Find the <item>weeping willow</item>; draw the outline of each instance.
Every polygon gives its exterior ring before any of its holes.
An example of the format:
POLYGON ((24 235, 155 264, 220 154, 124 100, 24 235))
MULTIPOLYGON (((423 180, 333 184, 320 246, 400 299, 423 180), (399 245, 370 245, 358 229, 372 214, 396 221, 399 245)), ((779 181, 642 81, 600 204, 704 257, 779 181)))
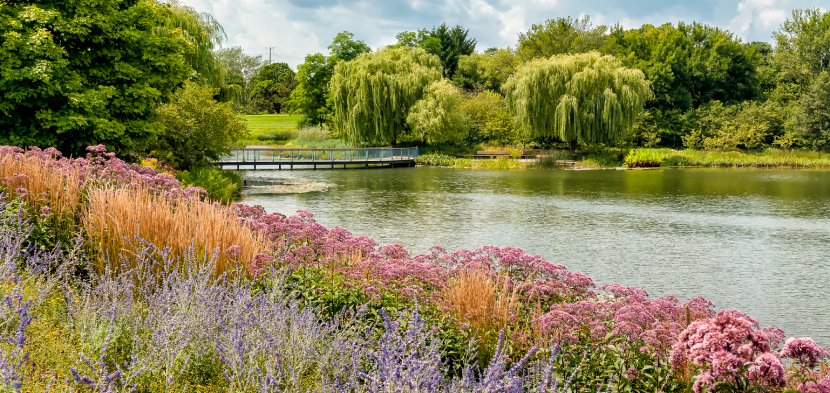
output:
POLYGON ((214 54, 214 49, 220 48, 222 43, 227 37, 223 28, 213 16, 208 13, 201 13, 183 4, 177 0, 155 0, 158 4, 168 7, 171 11, 170 16, 164 24, 165 28, 179 31, 184 37, 190 48, 184 55, 187 62, 197 74, 196 79, 216 87, 224 87, 225 69, 218 57, 214 54))
POLYGON ((442 78, 442 68, 440 59, 419 48, 413 49, 402 47, 384 49, 378 52, 363 55, 351 61, 337 63, 329 86, 333 104, 335 127, 345 140, 352 143, 360 143, 387 144, 395 141, 401 130, 405 127, 410 108, 423 96, 426 87, 442 78))
POLYGON ((447 80, 443 80, 430 84, 425 90, 423 98, 415 103, 407 117, 407 122, 412 129, 414 134, 427 144, 431 145, 442 143, 459 143, 468 135, 467 118, 458 108, 463 100, 458 90, 447 80))
POLYGON ((618 145, 630 132, 634 122, 643 109, 645 102, 653 96, 650 85, 641 71, 624 67, 620 61, 612 56, 602 56, 594 51, 586 54, 568 55, 557 55, 547 59, 535 60, 525 64, 506 82, 502 89, 505 95, 508 108, 520 123, 523 131, 530 137, 557 137, 570 143, 572 151, 579 140, 589 143, 601 143, 611 146, 618 145))

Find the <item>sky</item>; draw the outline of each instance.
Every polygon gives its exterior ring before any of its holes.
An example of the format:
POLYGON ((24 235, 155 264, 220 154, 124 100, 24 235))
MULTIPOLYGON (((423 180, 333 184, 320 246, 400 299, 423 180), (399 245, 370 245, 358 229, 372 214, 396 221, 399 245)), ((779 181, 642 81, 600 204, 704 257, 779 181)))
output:
POLYGON ((660 25, 669 22, 701 22, 727 29, 746 41, 772 41, 771 35, 794 9, 819 7, 825 10, 830 8, 830 0, 563 0, 248 0, 183 0, 185 4, 201 12, 211 13, 222 25, 228 37, 223 47, 241 46, 248 55, 263 55, 267 62, 270 48, 272 62, 284 62, 293 67, 303 62, 306 55, 319 52, 328 55, 328 47, 338 32, 348 31, 373 48, 396 43, 396 33, 432 27, 445 23, 452 25, 459 24, 470 30, 470 35, 477 39, 477 51, 493 47, 516 46, 518 33, 527 31, 532 24, 559 17, 589 15, 594 24, 620 24, 626 28, 636 28, 644 24, 660 25))

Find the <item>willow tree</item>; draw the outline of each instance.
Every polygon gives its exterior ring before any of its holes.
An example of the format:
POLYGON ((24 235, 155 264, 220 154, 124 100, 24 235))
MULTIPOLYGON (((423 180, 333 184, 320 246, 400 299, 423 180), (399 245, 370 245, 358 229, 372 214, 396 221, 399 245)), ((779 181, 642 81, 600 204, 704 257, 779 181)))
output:
POLYGON ((575 151, 576 142, 580 140, 589 143, 602 143, 613 146, 619 144, 629 133, 638 115, 642 112, 645 102, 653 96, 650 85, 640 70, 626 68, 614 56, 602 56, 595 52, 575 55, 559 55, 546 59, 535 60, 525 64, 507 81, 503 87, 509 111, 516 117, 522 128, 531 137, 557 137, 569 143, 571 154, 575 151))
POLYGON ((351 61, 337 63, 329 86, 333 104, 335 126, 345 140, 354 143, 364 143, 385 144, 394 142, 406 124, 406 119, 412 106, 422 98, 426 87, 442 78, 441 59, 419 48, 413 49, 401 47, 399 48, 387 48, 375 53, 365 54, 351 61))
POLYGON ((448 80, 444 79, 428 85, 424 93, 424 97, 415 103, 406 119, 414 134, 427 144, 431 145, 442 143, 459 143, 468 135, 467 117, 460 109, 460 105, 463 99, 458 89, 451 85, 448 80))

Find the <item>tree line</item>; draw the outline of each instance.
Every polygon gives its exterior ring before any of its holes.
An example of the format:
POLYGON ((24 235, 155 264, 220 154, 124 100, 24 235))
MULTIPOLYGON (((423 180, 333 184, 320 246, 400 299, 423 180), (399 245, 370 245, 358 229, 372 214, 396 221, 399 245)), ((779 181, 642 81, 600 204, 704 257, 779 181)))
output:
POLYGON ((392 144, 518 144, 528 147, 549 147, 558 143, 590 143, 718 149, 758 149, 773 146, 830 150, 830 75, 830 13, 817 9, 797 10, 773 33, 774 43, 758 42, 745 43, 728 31, 699 23, 635 27, 592 25, 590 18, 559 17, 539 23, 519 35, 515 46, 477 51, 477 42, 463 26, 440 26, 398 33, 396 44, 374 50, 348 32, 339 33, 328 48, 330 54, 312 53, 294 70, 285 63, 265 64, 260 56, 248 56, 240 47, 220 48, 225 34, 217 20, 173 0, 91 0, 87 2, 6 1, 0 8, 0 129, 0 143, 22 146, 53 146, 71 154, 82 154, 84 146, 102 143, 123 155, 151 153, 176 166, 191 167, 215 159, 246 131, 240 113, 301 113, 306 124, 324 126, 351 143, 392 144))

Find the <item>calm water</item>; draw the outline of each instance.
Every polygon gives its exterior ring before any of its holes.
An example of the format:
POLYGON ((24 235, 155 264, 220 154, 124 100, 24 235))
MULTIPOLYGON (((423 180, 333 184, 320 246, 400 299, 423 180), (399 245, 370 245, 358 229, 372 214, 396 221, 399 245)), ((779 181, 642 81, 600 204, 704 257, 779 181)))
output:
POLYGON ((249 197, 246 203, 263 205, 269 212, 292 213, 299 209, 310 210, 324 226, 341 226, 359 235, 371 235, 381 243, 399 243, 418 254, 437 244, 453 250, 490 244, 515 246, 591 276, 598 285, 612 282, 644 288, 652 295, 705 296, 721 308, 736 308, 753 316, 763 324, 780 326, 791 336, 810 336, 826 346, 830 340, 830 171, 721 169, 666 169, 647 171, 495 171, 434 168, 404 168, 367 170, 249 171, 246 176, 283 178, 292 177, 333 183, 326 192, 249 197))

